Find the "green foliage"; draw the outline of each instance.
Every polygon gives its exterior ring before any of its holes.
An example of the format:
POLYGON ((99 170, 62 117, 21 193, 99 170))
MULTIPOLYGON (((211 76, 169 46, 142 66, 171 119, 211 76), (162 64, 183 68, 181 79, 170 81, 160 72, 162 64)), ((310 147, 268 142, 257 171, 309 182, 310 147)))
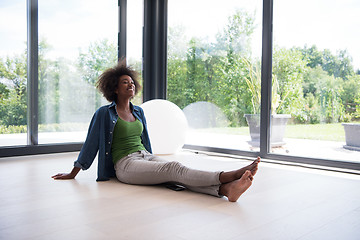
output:
POLYGON ((6 85, 0 82, 0 99, 8 98, 10 91, 6 86, 6 85))
MULTIPOLYGON (((252 108, 254 114, 258 114, 260 113, 261 99, 261 73, 258 66, 253 66, 251 62, 246 59, 244 59, 248 72, 247 76, 245 78, 246 83, 251 94, 251 98, 252 108)), ((277 90, 277 85, 276 88, 277 90)))
POLYGON ((308 68, 304 75, 304 80, 302 85, 303 89, 304 96, 307 96, 308 94, 317 95, 319 87, 323 84, 324 80, 322 79, 326 79, 330 77, 329 76, 328 73, 321 68, 321 66, 317 66, 313 68, 308 68))
MULTIPOLYGON (((88 126, 88 123, 67 122, 69 123, 64 123, 58 124, 60 123, 48 124, 39 124, 38 127, 39 132, 61 132, 82 131, 86 131, 88 126)), ((27 126, 25 125, 10 125, 8 126, 0 125, 0 134, 9 134, 22 133, 26 133, 27 131, 27 126)))
POLYGON ((60 115, 59 111, 60 105, 60 91, 59 87, 60 77, 60 73, 59 60, 51 60, 46 57, 46 55, 51 49, 51 47, 44 38, 39 42, 39 54, 38 58, 39 60, 38 64, 39 68, 38 75, 38 91, 39 91, 38 95, 39 119, 39 123, 44 123, 46 122, 55 123, 60 121, 60 115), (48 112, 51 111, 51 114, 48 112))
POLYGON ((315 97, 313 93, 310 93, 305 96, 305 103, 304 116, 304 120, 299 122, 314 124, 316 124, 320 123, 321 117, 321 112, 319 104, 319 101, 317 97, 315 97))
POLYGON ((356 103, 355 107, 356 106, 355 108, 354 117, 356 120, 360 120, 360 97, 356 99, 355 100, 355 105, 356 103))
MULTIPOLYGON (((230 121, 230 127, 246 126, 244 114, 260 112, 261 74, 259 60, 251 58, 250 40, 255 29, 254 15, 242 10, 237 10, 229 17, 226 26, 217 34, 214 42, 210 42, 206 39, 195 38, 187 39, 182 26, 169 29, 168 43, 167 86, 167 98, 182 108, 194 102, 203 101, 211 102, 220 107, 230 121)), ((351 57, 346 50, 341 50, 334 54, 326 49, 321 51, 315 46, 304 48, 275 48, 273 56, 272 112, 291 114, 294 122, 315 124, 322 122, 333 123, 360 119, 360 74, 353 69, 351 57)), ((39 43, 39 130, 44 131, 63 131, 71 129, 62 122, 71 122, 67 115, 75 116, 82 121, 89 121, 82 116, 76 103, 80 99, 83 105, 92 106, 81 110, 86 111, 91 115, 95 109, 102 105, 101 96, 95 90, 95 84, 100 74, 117 63, 117 46, 106 39, 91 43, 88 49, 81 50, 78 58, 74 61, 62 58, 50 59, 48 55, 52 48, 44 38, 39 43), (68 114, 61 114, 62 110, 68 114)), ((26 60, 26 51, 24 54, 0 58, 0 131, 4 133, 17 132, 26 132, 27 101, 26 90, 27 73, 26 60)), ((136 69, 141 71, 141 63, 135 63, 136 69)), ((140 102, 139 98, 134 100, 140 102)))
POLYGON ((24 54, 20 56, 15 55, 13 58, 8 57, 4 58, 6 59, 0 58, 0 78, 5 79, 6 79, 7 83, 15 90, 16 95, 20 96, 24 96, 26 92, 26 82, 27 77, 26 60, 26 55, 24 54))
POLYGON ((26 124, 27 108, 26 101, 27 103, 26 90, 26 80, 27 76, 26 71, 26 59, 25 55, 19 56, 15 55, 13 58, 7 57, 4 59, 0 57, 0 79, 5 80, 6 85, 3 83, 1 83, 0 114, 1 118, 0 120, 0 124, 5 126, 26 124))
MULTIPOLYGON (((88 83, 92 86, 95 86, 97 80, 103 71, 109 68, 114 66, 117 62, 117 48, 115 44, 110 42, 106 39, 104 39, 90 44, 90 45, 86 52, 80 52, 78 60, 78 69, 83 80, 88 83)), ((101 95, 95 90, 95 109, 101 106, 101 95)))
POLYGON ((176 103, 180 108, 183 108, 188 104, 186 96, 190 94, 186 92, 187 88, 186 87, 186 79, 187 69, 186 62, 180 59, 174 59, 170 61, 169 60, 167 66, 168 72, 167 79, 168 77, 167 88, 167 99, 172 102, 176 103))
POLYGON ((0 134, 7 134, 22 133, 26 133, 27 131, 27 126, 25 125, 11 125, 7 126, 3 125, 0 125, 0 134))
POLYGON ((311 68, 321 67, 325 71, 331 76, 338 78, 346 79, 354 73, 354 69, 352 65, 352 59, 347 50, 341 50, 337 51, 337 55, 333 55, 330 50, 326 49, 320 52, 315 45, 309 48, 306 46, 302 49, 298 48, 302 53, 304 60, 308 63, 306 64, 311 68))
POLYGON ((88 123, 69 122, 65 122, 67 123, 46 124, 39 124, 39 132, 62 132, 81 131, 86 131, 88 127, 88 123))
MULTIPOLYGON (((349 97, 349 90, 347 87, 347 93, 344 94, 344 90, 343 87, 346 86, 346 82, 340 78, 334 78, 334 76, 331 76, 325 71, 319 66, 308 70, 308 71, 305 75, 303 87, 305 95, 305 97, 312 96, 316 96, 316 100, 318 103, 316 108, 316 112, 312 115, 320 115, 315 119, 320 118, 316 122, 320 122, 335 123, 341 121, 348 121, 349 115, 344 119, 345 113, 344 102, 342 98, 349 97)), ((307 109, 304 110, 309 114, 307 109)))
POLYGON ((20 97, 16 92, 16 90, 12 89, 9 94, 8 98, 6 98, 0 99, 0 115, 1 117, 0 121, 0 125, 8 126, 13 125, 21 125, 26 124, 27 109, 26 100, 24 101, 23 99, 24 97, 20 95, 20 97))
POLYGON ((360 99, 360 75, 351 75, 353 76, 349 76, 347 81, 343 81, 342 88, 342 92, 341 97, 342 101, 346 107, 346 112, 350 114, 351 114, 355 112, 356 104, 357 104, 355 100, 360 99))
POLYGON ((215 102, 218 106, 222 106, 224 112, 227 116, 231 123, 231 126, 241 126, 246 124, 243 115, 247 113, 251 112, 252 107, 251 102, 251 94, 248 88, 246 83, 246 79, 248 72, 244 59, 240 56, 235 56, 231 59, 227 58, 223 59, 223 62, 219 66, 220 72, 223 73, 219 76, 217 84, 218 88, 218 96, 219 96, 215 102))
POLYGON ((305 72, 307 71, 306 62, 302 58, 301 52, 295 49, 289 49, 279 48, 275 49, 273 57, 273 75, 276 76, 279 87, 278 93, 280 96, 280 105, 278 108, 277 113, 284 114, 290 114, 294 117, 300 116, 304 105, 304 101, 302 85, 304 77, 305 72))
POLYGON ((218 50, 223 51, 227 56, 231 65, 234 54, 240 55, 238 54, 249 56, 251 52, 251 46, 250 44, 251 36, 255 29, 255 14, 250 14, 244 10, 237 10, 234 14, 228 17, 228 22, 223 31, 217 35, 217 41, 216 45, 218 50))
MULTIPOLYGON (((245 120, 243 116, 246 113, 259 113, 261 96, 261 77, 260 66, 257 60, 251 58, 251 52, 249 42, 255 28, 253 15, 243 11, 238 11, 228 18, 228 23, 221 32, 217 34, 216 42, 210 44, 203 39, 185 39, 182 26, 169 30, 168 83, 168 99, 182 108, 193 102, 202 101, 209 101, 219 106, 229 119, 232 127, 245 125, 245 120), (187 43, 185 51, 185 42, 187 43)), ((299 123, 311 123, 349 121, 355 118, 356 97, 359 90, 358 85, 360 81, 356 76, 351 65, 351 58, 345 50, 339 51, 334 55, 328 50, 319 51, 315 45, 310 48, 275 48, 273 56, 272 113, 280 113, 291 114, 294 122, 299 123)))
POLYGON ((82 72, 82 78, 86 81, 93 85, 95 85, 96 82, 101 73, 108 68, 114 66, 117 62, 117 48, 114 43, 110 43, 107 39, 103 39, 105 40, 98 41, 90 44, 90 45, 86 52, 80 52, 78 61, 78 65, 82 72))
POLYGON ((322 110, 326 111, 325 112, 325 122, 330 123, 335 123, 341 121, 341 117, 344 113, 344 108, 341 99, 340 95, 342 90, 342 84, 341 80, 330 77, 328 81, 323 85, 320 91, 320 99, 322 110))
MULTIPOLYGON (((254 114, 260 114, 261 98, 261 75, 260 66, 254 66, 248 59, 244 59, 248 72, 245 78, 248 89, 251 93, 251 97, 252 109, 254 114)), ((276 75, 272 75, 272 100, 271 104, 272 108, 272 114, 276 114, 278 110, 285 101, 289 94, 288 92, 281 97, 279 93, 279 83, 276 75)))
MULTIPOLYGON (((96 107, 102 105, 101 101, 93 101, 101 98, 100 94, 94 98, 94 85, 95 79, 89 78, 92 76, 98 76, 100 71, 102 71, 110 65, 112 66, 117 63, 116 48, 114 44, 110 44, 107 40, 92 43, 89 49, 89 53, 80 53, 79 61, 85 61, 78 65, 83 66, 82 70, 87 73, 83 73, 83 82, 78 70, 74 68, 75 64, 71 61, 63 58, 51 59, 47 55, 52 49, 45 39, 41 39, 39 44, 38 79, 39 92, 38 96, 39 118, 39 123, 58 123, 66 121, 71 117, 79 121, 88 121, 89 119, 82 113, 87 112, 90 117, 96 107), (86 108, 79 110, 76 98, 81 100, 84 104, 91 102, 90 106, 96 106, 92 108, 86 108), (88 87, 90 82, 92 90, 88 87), (93 98, 92 102, 88 97, 93 98)), ((27 94, 26 85, 27 77, 26 50, 23 55, 10 57, 0 58, 0 125, 7 127, 24 125, 27 121, 27 94)))
POLYGON ((176 29, 169 29, 168 46, 169 46, 168 65, 168 88, 167 95, 168 99, 183 108, 191 103, 199 101, 208 101, 220 106, 231 122, 231 126, 245 125, 244 113, 250 112, 251 106, 246 103, 252 100, 246 86, 245 76, 247 72, 243 58, 244 55, 250 55, 250 39, 255 27, 253 16, 244 11, 238 10, 228 19, 228 23, 222 32, 218 34, 215 43, 209 43, 201 39, 192 38, 187 41, 187 45, 183 46, 185 41, 181 26, 176 29))

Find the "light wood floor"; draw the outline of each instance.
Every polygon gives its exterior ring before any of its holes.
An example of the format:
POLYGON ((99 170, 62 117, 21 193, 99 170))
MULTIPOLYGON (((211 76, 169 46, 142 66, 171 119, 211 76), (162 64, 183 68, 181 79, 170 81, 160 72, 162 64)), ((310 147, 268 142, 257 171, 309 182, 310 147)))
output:
MULTIPOLYGON (((80 172, 76 180, 56 181, 49 177, 53 174, 70 170, 77 153, 55 154, 8 158, 0 159, 0 240, 17 239, 148 239, 172 240, 197 239, 273 239, 280 240, 299 239, 303 240, 312 239, 320 240, 325 239, 360 239, 360 176, 266 163, 262 163, 251 187, 236 203, 230 203, 224 198, 218 198, 186 191, 177 192, 158 186, 138 186, 126 185, 114 180, 106 182, 96 182, 96 165, 92 166, 90 170, 80 172)), ((166 156, 166 158, 173 158, 195 168, 211 170, 229 170, 248 165, 250 161, 193 154, 189 152, 184 152, 175 156, 166 156)))

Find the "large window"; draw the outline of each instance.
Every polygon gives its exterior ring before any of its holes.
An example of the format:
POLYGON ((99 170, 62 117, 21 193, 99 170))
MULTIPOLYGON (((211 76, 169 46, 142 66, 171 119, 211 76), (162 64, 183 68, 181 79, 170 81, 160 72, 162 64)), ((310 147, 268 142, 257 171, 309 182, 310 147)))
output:
MULTIPOLYGON (((167 78, 168 82, 167 99, 178 105, 184 112, 188 120, 190 128, 186 144, 251 151, 258 151, 258 146, 254 147, 250 144, 251 140, 246 118, 247 114, 259 113, 260 105, 251 98, 254 89, 250 85, 250 81, 256 81, 260 84, 260 75, 262 16, 262 1, 210 1, 206 0, 188 1, 180 1, 170 0, 168 6, 168 55, 167 78)), ((256 97, 260 97, 260 85, 256 85, 256 97)))
POLYGON ((27 41, 26 26, 26 1, 15 0, 13 1, 1 1, 0 6, 0 93, 0 146, 21 145, 25 145, 27 137, 26 135, 27 127, 27 76, 27 66, 26 45, 27 41))
POLYGON ((95 110, 106 102, 94 86, 99 75, 107 68, 117 64, 117 33, 118 29, 117 22, 118 17, 117 2, 110 0, 105 1, 85 0, 68 1, 48 0, 39 0, 39 130, 39 143, 70 142, 81 142, 85 140, 86 132, 90 119, 95 110))
MULTIPOLYGON (((356 15, 360 5, 352 1, 341 4, 335 1, 299 2, 273 1, 273 37, 272 62, 272 91, 267 93, 271 96, 271 110, 269 118, 269 148, 260 150, 260 141, 265 139, 260 123, 261 115, 261 97, 269 97, 261 94, 261 85, 268 80, 261 73, 261 29, 270 27, 262 25, 262 1, 225 1, 220 4, 216 1, 197 1, 181 2, 169 0, 169 5, 167 98, 178 105, 184 112, 188 120, 190 128, 186 144, 217 148, 229 150, 233 149, 251 153, 255 151, 280 160, 302 161, 298 157, 314 160, 303 162, 310 163, 327 164, 322 160, 331 160, 338 162, 352 162, 351 166, 360 159, 360 59, 358 55, 360 37, 356 29, 360 22, 356 15)), ((272 52, 265 46, 265 52, 272 52)))
MULTIPOLYGON (((179 106, 184 112, 191 127, 185 144, 202 149, 252 156, 259 155, 273 159, 347 168, 359 169, 360 149, 360 83, 359 34, 356 30, 360 23, 357 15, 360 5, 354 1, 337 2, 333 1, 300 2, 277 0, 226 0, 222 2, 211 0, 156 0, 152 1, 134 0, 130 1, 38 0, 38 21, 29 28, 38 32, 38 88, 27 90, 27 83, 34 88, 27 72, 29 67, 32 77, 34 68, 33 59, 27 68, 26 27, 26 4, 22 1, 3 1, 0 5, 0 146, 26 145, 26 132, 35 133, 40 149, 57 146, 76 146, 80 144, 52 144, 57 143, 82 142, 85 138, 86 130, 92 114, 98 107, 106 102, 97 92, 94 85, 97 78, 104 69, 115 64, 118 56, 116 44, 119 36, 119 54, 126 54, 126 61, 144 75, 144 100, 165 97, 179 106), (38 112, 38 119, 27 122, 27 112, 38 112), (118 3, 122 14, 125 8, 126 18, 122 17, 118 26, 118 3), (35 101, 28 103, 27 99, 38 99, 38 108, 35 101), (167 73, 167 88, 165 92, 165 73, 167 73)), ((139 106, 142 102, 142 94, 132 101, 139 106)), ((29 148, 0 148, 11 153, 18 149, 31 149, 29 148)), ((32 37, 28 44, 34 52, 32 37)), ((37 0, 27 0, 35 7, 37 0)))
MULTIPOLYGON (((117 44, 118 20, 117 2, 110 0, 100 2, 93 0, 60 1, 56 0, 38 0, 38 25, 31 28, 38 28, 38 120, 38 144, 81 142, 85 140, 86 132, 91 116, 98 107, 106 102, 95 88, 95 82, 103 70, 117 63, 117 44)), ((28 103, 26 102, 28 89, 26 89, 27 74, 26 45, 27 24, 26 19, 26 3, 22 1, 7 1, 0 5, 1 17, 1 48, 0 74, 1 80, 1 117, 0 121, 1 129, 0 145, 4 146, 15 145, 26 145, 27 115, 28 103)))
POLYGON ((335 160, 350 161, 358 161, 360 157, 360 58, 360 36, 357 30, 360 21, 357 15, 360 9, 360 3, 356 1, 347 1, 343 2, 319 0, 315 2, 307 0, 301 2, 277 0, 274 4, 274 19, 273 23, 274 35, 273 60, 273 114, 287 114, 284 119, 281 115, 277 115, 272 119, 277 128, 272 130, 272 151, 279 154, 335 160), (287 122, 286 131, 282 141, 276 135, 281 132, 281 125, 287 122), (345 133, 347 127, 351 127, 347 137, 351 137, 351 142, 346 142, 345 133))

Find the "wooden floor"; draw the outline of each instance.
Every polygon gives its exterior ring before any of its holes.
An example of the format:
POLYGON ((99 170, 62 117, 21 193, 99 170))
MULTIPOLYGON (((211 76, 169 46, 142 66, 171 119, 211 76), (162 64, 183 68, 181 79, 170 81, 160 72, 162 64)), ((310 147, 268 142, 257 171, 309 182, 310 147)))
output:
MULTIPOLYGON (((186 191, 177 192, 158 186, 138 186, 126 185, 114 180, 106 182, 96 182, 96 165, 92 166, 90 170, 80 172, 76 180, 56 181, 49 177, 53 174, 70 170, 78 153, 59 154, 6 158, 0 159, 0 239, 107 239, 160 239, 173 240, 196 239, 273 239, 280 240, 299 239, 303 240, 312 239, 320 240, 325 239, 360 239, 360 176, 266 163, 262 162, 252 187, 235 203, 230 203, 224 198, 218 198, 186 191)), ((195 168, 211 170, 229 170, 247 165, 250 161, 193 154, 189 152, 184 152, 175 156, 168 156, 195 168)))

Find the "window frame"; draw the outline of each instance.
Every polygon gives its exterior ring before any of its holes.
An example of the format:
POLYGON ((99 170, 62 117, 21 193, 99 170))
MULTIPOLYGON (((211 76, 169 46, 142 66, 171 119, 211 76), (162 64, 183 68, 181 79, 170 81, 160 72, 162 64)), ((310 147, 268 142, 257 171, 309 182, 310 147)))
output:
MULTIPOLYGON (((260 156, 262 158, 274 160, 282 164, 310 165, 319 168, 355 173, 360 170, 360 163, 294 156, 287 156, 278 154, 270 153, 270 129, 272 73, 273 23, 273 0, 263 0, 262 42, 261 101, 260 152, 254 152, 230 149, 208 147, 193 145, 184 145, 184 149, 217 153, 222 154, 252 157, 260 156)), ((166 88, 167 62, 167 28, 168 0, 144 0, 143 55, 143 76, 144 102, 153 99, 166 99, 166 88)), ((28 41, 27 45, 28 51, 28 95, 28 127, 27 146, 0 147, 0 157, 6 157, 39 154, 79 151, 84 143, 44 144, 38 144, 38 77, 37 73, 38 69, 38 0, 27 0, 27 21, 28 41)), ((118 34, 118 55, 119 59, 126 58, 126 26, 127 0, 118 0, 119 15, 118 20, 119 27, 118 34)))

